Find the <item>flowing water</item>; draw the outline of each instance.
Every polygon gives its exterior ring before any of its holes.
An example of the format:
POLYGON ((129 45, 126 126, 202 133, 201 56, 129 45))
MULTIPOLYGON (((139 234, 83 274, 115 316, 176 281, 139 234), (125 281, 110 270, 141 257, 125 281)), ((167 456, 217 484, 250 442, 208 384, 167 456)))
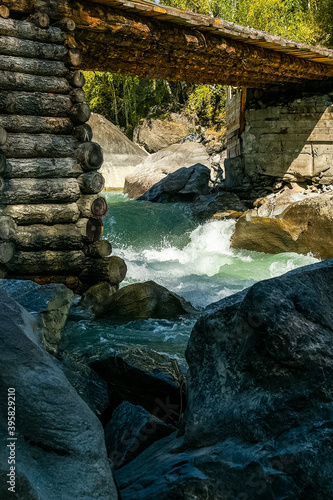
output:
MULTIPOLYGON (((113 247, 113 254, 121 257, 126 261, 128 268, 127 276, 121 286, 140 281, 153 280, 182 296, 200 309, 231 294, 250 286, 257 281, 277 276, 297 267, 317 262, 315 258, 291 253, 272 255, 242 250, 235 250, 230 247, 230 240, 235 224, 233 220, 211 221, 201 224, 191 215, 190 205, 183 203, 161 204, 131 201, 122 193, 105 193, 109 206, 109 212, 104 221, 104 238, 109 240, 113 247)), ((132 345, 147 346, 160 352, 183 358, 189 336, 196 319, 195 317, 182 317, 176 320, 154 319, 133 321, 125 323, 105 319, 101 320, 83 319, 68 322, 64 335, 63 349, 68 350, 79 356, 87 353, 100 355, 108 351, 132 345)))

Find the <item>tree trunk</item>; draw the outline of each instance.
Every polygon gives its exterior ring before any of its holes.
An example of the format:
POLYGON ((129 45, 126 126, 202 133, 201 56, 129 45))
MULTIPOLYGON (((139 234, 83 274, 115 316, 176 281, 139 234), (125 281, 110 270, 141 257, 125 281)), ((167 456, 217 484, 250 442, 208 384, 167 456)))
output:
POLYGON ((0 19, 0 35, 4 35, 6 36, 13 37, 25 40, 30 40, 34 41, 45 42, 62 45, 65 39, 65 35, 61 29, 52 27, 47 29, 42 29, 38 27, 31 24, 30 22, 26 21, 12 19, 6 20, 0 19))
POLYGON ((112 247, 110 242, 106 240, 100 240, 90 245, 84 246, 83 250, 86 256, 92 258, 103 258, 109 256, 112 252, 112 247))
POLYGON ((49 158, 54 158, 73 157, 78 143, 76 139, 71 136, 66 136, 46 134, 8 134, 7 142, 2 148, 7 158, 36 158, 40 157, 49 158))
POLYGON ((7 19, 10 15, 10 11, 9 10, 6 6, 2 5, 0 7, 0 17, 7 19))
POLYGON ((5 142, 6 144, 7 138, 7 133, 6 129, 1 126, 0 127, 0 146, 4 146, 5 142))
POLYGON ((73 71, 69 71, 67 74, 67 79, 72 86, 75 87, 81 88, 83 87, 85 83, 85 79, 83 73, 80 71, 77 70, 73 71))
POLYGON ((97 194, 103 189, 105 181, 103 175, 98 172, 92 171, 83 174, 78 178, 78 182, 80 186, 82 193, 87 194, 97 194))
POLYGON ((16 252, 11 260, 7 265, 8 270, 17 274, 35 274, 39 275, 42 273, 48 274, 67 273, 73 274, 81 272, 85 265, 85 254, 81 251, 51 251, 21 252, 16 252))
POLYGON ((32 23, 39 28, 46 29, 49 27, 50 23, 50 19, 48 15, 44 12, 37 12, 29 16, 28 21, 32 23))
POLYGON ((127 267, 124 261, 121 258, 114 256, 99 259, 87 258, 84 269, 81 273, 79 277, 82 282, 92 284, 98 283, 102 281, 106 281, 113 285, 118 285, 126 277, 127 267))
POLYGON ((100 168, 103 162, 103 154, 102 149, 98 143, 92 142, 86 142, 79 145, 75 152, 75 156, 81 165, 84 171, 96 170, 100 168))
POLYGON ((0 109, 2 114, 34 115, 49 117, 65 117, 67 118, 72 107, 72 103, 69 96, 61 95, 56 95, 30 92, 12 92, 0 91, 0 109))
POLYGON ((1 215, 0 218, 0 241, 4 241, 11 240, 15 235, 17 227, 16 224, 12 218, 6 215, 1 215))
POLYGON ((102 219, 106 215, 108 211, 108 207, 106 199, 104 197, 97 195, 81 195, 77 202, 79 210, 82 217, 91 217, 98 218, 102 219))
POLYGON ((1 55, 0 62, 0 70, 18 72, 35 75, 46 76, 61 77, 65 77, 68 71, 66 67, 63 62, 59 61, 54 61, 42 60, 19 57, 14 57, 6 55, 1 55))
POLYGON ((0 71, 0 89, 3 90, 27 91, 63 94, 68 94, 71 88, 68 82, 65 78, 60 78, 52 76, 39 76, 9 71, 0 71))
POLYGON ((80 229, 81 232, 84 236, 85 243, 93 243, 99 240, 102 234, 103 230, 103 225, 101 219, 87 218, 83 218, 78 221, 77 225, 80 229))
POLYGON ((17 115, 0 115, 0 126, 6 129, 7 132, 14 133, 45 134, 71 134, 73 130, 73 125, 69 118, 55 117, 24 116, 17 115))
POLYGON ((8 159, 4 170, 1 175, 7 179, 30 178, 34 179, 49 178, 70 178, 77 177, 82 174, 82 170, 76 160, 72 158, 36 158, 32 159, 8 159))
MULTIPOLYGON (((18 225, 47 224, 68 224, 77 222, 80 216, 79 208, 76 203, 67 204, 62 203, 60 204, 43 204, 9 205, 3 210, 3 215, 11 217, 16 223, 18 225)), ((0 229, 1 227, 1 221, 0 223, 0 229)))
POLYGON ((85 93, 83 89, 81 88, 74 88, 74 89, 70 91, 69 95, 73 103, 81 103, 85 102, 85 93))
POLYGON ((61 45, 57 45, 49 43, 43 43, 35 41, 23 40, 8 36, 0 36, 0 54, 22 57, 30 57, 32 54, 34 58, 53 60, 61 60, 68 54, 68 49, 61 45))
POLYGON ((67 54, 64 59, 65 63, 72 67, 76 67, 81 65, 82 59, 81 52, 77 49, 69 49, 67 54))
POLYGON ((13 242, 0 242, 0 263, 2 264, 6 264, 13 258, 15 251, 15 246, 13 242))
POLYGON ((76 179, 13 179, 9 180, 5 180, 2 188, 0 191, 0 204, 9 205, 26 204, 31 203, 35 204, 44 203, 67 203, 76 202, 80 195, 80 190, 79 185, 76 179))

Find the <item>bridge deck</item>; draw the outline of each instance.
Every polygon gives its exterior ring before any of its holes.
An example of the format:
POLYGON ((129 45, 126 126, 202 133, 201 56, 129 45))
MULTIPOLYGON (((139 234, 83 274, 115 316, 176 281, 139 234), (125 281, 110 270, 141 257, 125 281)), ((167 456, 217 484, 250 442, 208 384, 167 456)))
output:
POLYGON ((322 47, 314 47, 215 18, 157 4, 144 0, 93 0, 89 2, 82 0, 2 0, 12 11, 33 12, 35 2, 48 1, 47 12, 54 18, 71 17, 78 27, 75 35, 83 55, 82 69, 117 71, 141 77, 152 77, 201 83, 216 83, 259 87, 274 83, 295 82, 333 78, 333 51, 322 47))

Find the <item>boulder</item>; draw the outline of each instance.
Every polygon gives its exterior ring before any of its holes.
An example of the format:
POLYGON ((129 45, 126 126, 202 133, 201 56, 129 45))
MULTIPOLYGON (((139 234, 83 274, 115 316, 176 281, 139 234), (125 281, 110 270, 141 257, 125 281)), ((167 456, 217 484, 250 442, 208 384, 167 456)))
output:
POLYGON ((300 191, 296 189, 286 189, 281 192, 264 197, 257 200, 254 204, 255 207, 254 214, 260 217, 267 217, 265 218, 274 217, 280 217, 283 212, 292 204, 305 199, 310 195, 304 193, 304 190, 300 191))
POLYGON ((244 212, 247 208, 237 195, 231 192, 226 192, 222 191, 204 196, 204 195, 197 197, 192 206, 193 214, 197 217, 201 219, 208 219, 218 212, 225 212, 231 210, 237 212, 244 212))
POLYGON ((1 413, 0 428, 2 442, 10 443, 6 453, 1 453, 0 464, 2 477, 6 478, 9 471, 8 458, 10 451, 15 454, 14 472, 16 485, 15 494, 7 490, 9 486, 4 479, 0 485, 0 498, 6 498, 62 500, 82 499, 117 499, 118 497, 108 462, 102 426, 97 418, 76 392, 52 357, 38 345, 37 322, 33 317, 0 288, 0 299, 1 303, 0 320, 1 363, 0 368, 3 389, 0 396, 0 409, 1 413), (15 435, 8 436, 8 388, 15 390, 15 430, 11 430, 15 435))
POLYGON ((39 285, 33 281, 25 280, 11 280, 5 279, 0 281, 0 287, 4 290, 16 301, 36 318, 42 334, 44 345, 47 351, 53 354, 57 353, 59 344, 61 340, 61 332, 67 320, 68 314, 74 298, 74 293, 62 284, 55 284, 39 285))
POLYGON ((175 113, 170 113, 166 119, 152 118, 141 119, 139 123, 134 130, 133 135, 133 141, 150 153, 155 153, 160 150, 168 147, 179 142, 181 138, 190 133, 193 127, 189 120, 183 114, 175 113))
POLYGON ((156 318, 173 318, 181 315, 198 313, 197 311, 191 304, 181 297, 153 281, 139 283, 135 283, 124 287, 107 297, 104 303, 100 302, 98 306, 99 316, 105 315, 109 317, 126 320, 156 318))
POLYGON ((149 155, 135 144, 127 137, 112 123, 100 114, 92 113, 88 123, 91 127, 93 132, 93 140, 99 144, 103 150, 104 161, 100 171, 105 179, 105 184, 104 189, 122 189, 125 181, 125 177, 130 174, 134 167, 143 161, 149 155))
POLYGON ((150 188, 170 174, 183 167, 187 168, 200 163, 210 168, 210 159, 203 145, 195 142, 186 142, 183 144, 175 144, 149 156, 144 161, 134 168, 132 172, 126 176, 124 190, 130 198, 138 198, 146 193, 150 188))
POLYGON ((69 381, 83 400, 84 400, 92 411, 101 419, 103 419, 109 409, 110 404, 107 383, 98 374, 82 361, 77 361, 65 356, 58 362, 60 367, 69 381))
POLYGON ((205 166, 199 163, 187 168, 183 167, 174 172, 169 174, 164 178, 149 189, 144 195, 143 195, 136 199, 140 201, 163 202, 192 201, 197 195, 206 194, 208 191, 208 186, 210 179, 210 170, 205 166))
POLYGON ((133 404, 142 406, 149 412, 166 423, 179 426, 180 417, 186 406, 184 387, 186 368, 174 359, 147 348, 129 348, 122 351, 112 353, 102 358, 93 360, 90 365, 109 385, 114 398, 118 397, 119 402, 127 401, 133 404))
POLYGON ((108 282, 101 282, 89 288, 83 295, 80 305, 86 308, 90 308, 96 316, 101 315, 109 305, 112 297, 118 289, 118 286, 109 284, 108 282))
POLYGON ((332 383, 333 371, 333 259, 292 271, 280 277, 260 282, 245 290, 209 306, 201 316, 193 329, 186 353, 188 364, 188 406, 184 437, 169 436, 155 443, 131 462, 115 473, 122 500, 150 500, 157 498, 164 500, 203 498, 218 500, 235 499, 258 500, 320 500, 333 497, 333 387, 332 383))
POLYGON ((114 469, 118 469, 128 463, 150 446, 156 441, 165 437, 176 431, 175 427, 166 424, 140 406, 135 406, 128 402, 122 402, 113 413, 112 418, 106 426, 105 431, 106 444, 108 456, 112 463, 114 469))
POLYGON ((236 224, 235 231, 231 241, 232 247, 269 253, 294 252, 305 254, 311 253, 318 258, 325 259, 333 257, 333 193, 328 193, 308 197, 291 205, 284 210, 279 218, 273 218, 253 216, 254 211, 249 211, 240 218, 236 224))

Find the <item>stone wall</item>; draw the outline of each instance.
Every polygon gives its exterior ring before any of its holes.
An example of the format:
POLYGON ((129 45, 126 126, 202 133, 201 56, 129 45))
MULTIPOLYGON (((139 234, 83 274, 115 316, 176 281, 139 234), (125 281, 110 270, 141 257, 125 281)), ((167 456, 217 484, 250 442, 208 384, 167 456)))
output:
MULTIPOLYGON (((228 187, 236 187, 246 183, 255 184, 260 176, 272 177, 272 183, 276 180, 307 182, 312 182, 316 184, 333 184, 333 85, 332 81, 304 85, 276 87, 264 90, 248 90, 246 99, 245 128, 243 132, 232 129, 228 132, 229 136, 238 132, 239 151, 235 151, 234 145, 229 139, 228 144, 228 159, 226 163, 226 182, 228 187)), ((240 98, 238 93, 232 99, 240 112, 239 103, 240 98)))

